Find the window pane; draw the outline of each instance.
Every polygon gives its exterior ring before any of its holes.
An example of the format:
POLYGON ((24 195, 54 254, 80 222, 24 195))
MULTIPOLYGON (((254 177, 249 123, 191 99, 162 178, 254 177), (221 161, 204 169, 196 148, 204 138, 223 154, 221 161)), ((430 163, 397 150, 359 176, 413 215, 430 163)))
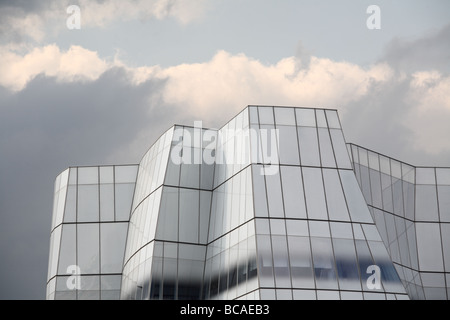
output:
POLYGON ((290 125, 294 126, 296 125, 295 120, 294 109, 292 108, 276 107, 274 108, 275 114, 276 125, 290 125))
POLYGON ((268 197, 269 217, 284 217, 283 204, 281 189, 280 177, 279 173, 272 175, 266 175, 267 193, 268 197))
POLYGON ((317 133, 316 128, 306 127, 298 127, 298 137, 299 141, 300 151, 301 164, 307 166, 320 166, 319 150, 318 146, 317 133))
POLYGON ((100 167, 100 183, 114 183, 114 174, 112 165, 107 167, 100 167))
POLYGON ((324 111, 325 110, 319 109, 314 110, 316 111, 317 126, 320 127, 326 128, 328 127, 327 124, 324 111))
POLYGON ((331 240, 326 238, 321 238, 311 237, 311 243, 313 256, 314 270, 316 281, 316 287, 319 289, 338 289, 336 275, 334 267, 334 260, 331 242, 331 240))
POLYGON ((274 124, 274 120, 273 109, 272 107, 258 107, 259 113, 259 118, 260 124, 274 124))
POLYGON ((101 184, 100 187, 100 215, 101 221, 114 221, 114 185, 112 184, 101 184))
POLYGON ((78 184, 97 184, 98 182, 98 167, 81 167, 83 168, 78 168, 78 184))
POLYGON ((119 300, 120 298, 121 279, 122 277, 118 275, 108 275, 106 276, 101 276, 101 299, 104 300, 119 300))
POLYGON ((442 241, 444 258, 445 271, 448 272, 450 271, 450 224, 444 223, 441 224, 442 241))
POLYGON ((122 273, 123 261, 128 223, 102 223, 100 227, 101 229, 100 233, 101 235, 101 273, 122 273))
POLYGON ((295 109, 297 124, 299 126, 306 126, 315 127, 316 125, 316 121, 314 109, 309 109, 297 108, 295 109))
POLYGON ((320 169, 312 168, 303 168, 303 174, 307 208, 308 218, 311 219, 316 219, 327 220, 328 218, 325 201, 322 179, 322 174, 320 169))
POLYGON ((78 222, 92 222, 99 221, 99 185, 78 185, 78 222))
POLYGON ((59 257, 58 274, 71 274, 70 270, 68 273, 67 269, 69 266, 76 265, 76 229, 74 224, 66 224, 62 226, 61 245, 59 253, 59 257))
POLYGON ((328 129, 324 128, 319 128, 318 131, 319 141, 320 153, 322 162, 322 166, 327 167, 336 167, 336 163, 334 157, 333 151, 329 134, 328 129))
POLYGON ((371 188, 372 196, 372 204, 376 207, 381 209, 382 207, 382 196, 381 181, 380 172, 373 169, 369 170, 371 188))
POLYGON ((159 219, 157 225, 157 231, 156 235, 157 239, 162 240, 169 240, 178 241, 178 188, 164 187, 161 200, 161 206, 159 214, 159 219))
POLYGON ((416 185, 416 220, 423 221, 438 221, 439 217, 438 216, 437 200, 436 191, 436 186, 432 185, 416 185))
POLYGON ((299 157, 297 137, 296 130, 296 126, 276 126, 279 131, 279 148, 280 164, 300 165, 299 157))
POLYGON ((346 197, 351 219, 354 222, 373 222, 369 212, 365 201, 360 190, 355 177, 353 171, 347 170, 339 170, 340 175, 343 187, 346 197))
POLYGON ((290 274, 289 262, 287 246, 286 237, 284 236, 272 236, 273 255, 274 265, 275 283, 276 287, 291 287, 290 274))
POLYGON ((262 235, 257 235, 257 245, 259 256, 258 254, 259 262, 258 273, 260 280, 260 287, 273 287, 274 285, 273 265, 272 258, 272 252, 271 245, 270 236, 262 235))
POLYGON ((436 168, 437 184, 442 185, 450 185, 450 168, 436 168))
POLYGON ((200 157, 201 149, 196 148, 184 147, 183 150, 183 159, 186 155, 186 162, 184 159, 181 166, 180 181, 180 186, 186 187, 199 188, 200 178, 200 166, 199 162, 194 162, 194 157, 200 157))
POLYGON ((284 206, 286 218, 306 218, 306 212, 301 171, 299 167, 281 166, 280 168, 281 172, 284 206))
POLYGON ((416 168, 416 183, 419 184, 431 184, 431 185, 436 183, 435 175, 435 171, 434 168, 416 168))
POLYGON ((450 222, 450 186, 438 186, 439 211, 440 217, 440 221, 443 222, 450 222))
POLYGON ((334 128, 339 129, 341 128, 337 112, 334 110, 325 110, 326 115, 329 128, 334 128))
POLYGON ((199 191, 197 190, 180 189, 180 204, 179 208, 180 212, 179 217, 179 242, 193 242, 197 243, 199 239, 198 238, 199 214, 199 191))
POLYGON ((361 285, 357 263, 354 243, 353 240, 341 239, 333 239, 333 245, 336 258, 336 264, 339 282, 339 286, 340 290, 361 290, 361 285))
POLYGON ((347 207, 337 170, 329 169, 324 169, 323 172, 324 183, 326 194, 326 200, 327 200, 329 216, 331 220, 346 221, 350 221, 347 207))
POLYGON ((257 107, 254 106, 250 106, 249 109, 250 123, 253 124, 257 124, 259 123, 258 112, 257 107))
POLYGON ((134 184, 115 184, 115 205, 116 221, 128 221, 129 219, 132 203, 135 186, 134 184))
POLYGON ((352 169, 349 158, 344 138, 341 130, 335 129, 330 129, 330 133, 336 159, 337 165, 340 168, 352 169))
POLYGON ((266 191, 264 175, 260 172, 263 170, 263 166, 257 165, 252 165, 253 186, 254 194, 255 216, 258 217, 268 217, 266 191))
POLYGON ((99 274, 99 224, 79 224, 77 227, 77 244, 78 242, 77 251, 78 264, 82 274, 99 274))
POLYGON ((68 188, 66 202, 64 216, 64 222, 76 222, 76 186, 72 185, 69 185, 68 188))
POLYGON ((100 281, 99 276, 84 276, 82 277, 81 278, 81 288, 82 289, 77 292, 77 296, 78 300, 99 300, 100 298, 100 281))
POLYGON ((442 250, 441 244, 439 224, 423 223, 416 223, 417 239, 417 244, 419 259, 419 263, 421 271, 443 271, 443 267, 442 250))
POLYGON ((288 242, 290 263, 291 269, 292 287, 297 288, 314 288, 314 280, 311 257, 310 245, 310 241, 308 237, 300 237, 288 236, 288 242))

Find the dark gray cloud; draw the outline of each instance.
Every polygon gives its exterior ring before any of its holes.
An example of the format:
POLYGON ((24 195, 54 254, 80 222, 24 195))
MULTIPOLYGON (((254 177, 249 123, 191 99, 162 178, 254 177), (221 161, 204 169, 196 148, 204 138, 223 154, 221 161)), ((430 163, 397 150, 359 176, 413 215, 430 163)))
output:
POLYGON ((53 78, 37 77, 22 91, 13 94, 0 87, 0 257, 0 299, 44 299, 46 283, 52 208, 52 196, 54 179, 64 169, 72 165, 90 165, 124 163, 139 163, 142 156, 158 136, 172 124, 182 112, 177 111, 172 107, 161 105, 157 93, 164 85, 164 81, 149 81, 137 86, 128 85, 123 70, 116 68, 107 72, 95 82, 85 83, 60 83, 53 78), (149 142, 133 149, 129 147, 138 136, 149 142))
MULTIPOLYGON (((413 41, 400 38, 393 39, 385 50, 384 54, 378 62, 387 63, 394 71, 394 76, 390 81, 379 83, 374 83, 369 87, 368 94, 344 107, 348 110, 342 120, 347 140, 413 165, 434 166, 450 166, 450 147, 435 154, 428 153, 423 150, 416 148, 416 134, 440 123, 446 118, 450 117, 450 112, 446 110, 444 105, 431 107, 426 119, 415 119, 417 127, 412 127, 410 115, 414 115, 418 107, 418 102, 411 98, 411 82, 414 72, 428 70, 436 70, 443 76, 449 76, 450 72, 450 24, 441 29, 422 36, 413 41)), ((442 142, 450 133, 450 127, 440 126, 442 136, 435 138, 442 142)), ((436 141, 429 141, 430 145, 436 141)))
POLYGON ((381 61, 389 63, 389 65, 399 71, 412 72, 434 69, 445 72, 450 72, 450 23, 444 27, 438 30, 429 31, 429 33, 412 40, 399 37, 394 38, 388 43, 380 60, 381 61))

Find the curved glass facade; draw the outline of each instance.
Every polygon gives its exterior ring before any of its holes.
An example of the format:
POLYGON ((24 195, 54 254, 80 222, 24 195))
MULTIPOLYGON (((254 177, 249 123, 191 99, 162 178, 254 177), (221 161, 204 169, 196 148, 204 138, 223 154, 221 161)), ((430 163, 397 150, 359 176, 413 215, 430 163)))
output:
POLYGON ((357 146, 346 144, 336 110, 307 108, 249 106, 220 129, 204 129, 198 121, 192 127, 176 125, 163 134, 145 154, 139 165, 69 168, 56 179, 47 289, 47 299, 170 299, 187 300, 210 299, 404 299, 445 298, 447 293, 445 268, 448 236, 446 209, 450 208, 446 196, 450 182, 450 174, 444 169, 417 168, 377 155, 357 146), (432 232, 435 237, 424 237, 432 232))

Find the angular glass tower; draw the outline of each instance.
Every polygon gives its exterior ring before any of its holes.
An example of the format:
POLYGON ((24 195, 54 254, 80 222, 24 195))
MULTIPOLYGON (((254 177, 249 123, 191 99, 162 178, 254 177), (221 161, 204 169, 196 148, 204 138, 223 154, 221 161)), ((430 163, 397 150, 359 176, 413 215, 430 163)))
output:
POLYGON ((346 144, 336 110, 286 107, 249 106, 220 129, 206 129, 196 122, 193 127, 175 125, 164 133, 147 152, 138 165, 127 165, 69 168, 56 178, 47 288, 47 299, 279 299, 447 299, 450 262, 450 203, 450 169, 416 168, 353 145, 346 144))

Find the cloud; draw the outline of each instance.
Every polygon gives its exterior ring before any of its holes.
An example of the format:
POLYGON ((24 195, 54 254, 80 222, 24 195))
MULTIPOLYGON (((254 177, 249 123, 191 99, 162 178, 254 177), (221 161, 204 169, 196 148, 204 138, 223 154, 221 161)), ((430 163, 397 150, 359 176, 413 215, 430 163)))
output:
POLYGON ((135 0, 131 1, 115 0, 79 0, 75 3, 70 0, 45 0, 38 3, 34 1, 8 1, 0 2, 0 39, 6 42, 19 43, 25 43, 29 41, 40 44, 46 37, 46 33, 54 34, 59 32, 66 27, 65 21, 69 16, 66 10, 71 5, 77 5, 80 9, 81 28, 107 27, 116 22, 121 21, 157 19, 157 20, 172 19, 184 25, 200 19, 205 13, 207 6, 207 0, 135 0))
POLYGON ((87 82, 83 81, 61 82, 55 77, 40 75, 31 80, 26 87, 16 92, 0 87, 0 185, 0 254, 2 258, 0 265, 0 299, 44 299, 46 282, 54 179, 61 171, 70 166, 127 163, 137 163, 156 138, 171 125, 173 116, 170 107, 164 108, 153 104, 158 102, 158 94, 164 81, 147 81, 139 86, 128 84, 126 71, 120 68, 110 68, 97 79, 87 82))
POLYGON ((59 80, 63 81, 84 80, 94 80, 107 70, 108 63, 98 57, 97 53, 83 48, 79 46, 73 46, 65 52, 61 52, 58 46, 52 45, 34 48, 32 51, 22 56, 7 49, 6 47, 0 48, 0 53, 3 57, 0 61, 0 69, 4 71, 0 76, 0 85, 15 91, 22 90, 30 80, 40 74, 50 77, 55 77, 59 80))
POLYGON ((393 39, 388 43, 380 60, 386 62, 396 70, 410 73, 433 69, 439 69, 450 73, 450 24, 445 25, 442 29, 430 31, 425 35, 421 35, 415 39, 408 39, 397 37, 393 39))
MULTIPOLYGON (((54 78, 59 82, 95 82, 107 71, 119 68, 123 73, 122 78, 130 87, 142 85, 149 81, 163 81, 164 85, 159 88, 158 103, 178 110, 177 118, 188 123, 202 119, 206 126, 218 126, 249 104, 308 106, 334 108, 339 110, 341 118, 352 117, 349 113, 357 114, 369 127, 377 123, 378 127, 391 126, 383 132, 392 132, 395 141, 410 149, 421 150, 430 155, 436 155, 444 151, 450 151, 450 146, 445 138, 450 133, 443 116, 447 116, 450 111, 448 75, 436 70, 409 72, 396 70, 394 66, 382 61, 365 68, 355 64, 310 56, 306 65, 297 57, 287 57, 274 64, 265 64, 243 54, 234 55, 220 50, 208 61, 202 63, 182 64, 165 68, 153 66, 130 67, 117 58, 109 61, 100 58, 97 53, 78 46, 73 46, 62 52, 55 44, 33 49, 33 51, 21 56, 4 48, 1 68, 7 72, 0 74, 0 84, 14 91, 24 90, 28 82, 40 75, 54 78), (432 126, 434 130, 423 130, 423 126, 432 126), (384 116, 374 123, 377 117, 374 112, 384 116)), ((374 128, 367 135, 373 134, 380 129, 374 128)), ((380 145, 375 140, 373 145, 380 145)), ((365 135, 360 133, 357 138, 365 135)), ((359 128, 358 123, 353 126, 359 128)))

